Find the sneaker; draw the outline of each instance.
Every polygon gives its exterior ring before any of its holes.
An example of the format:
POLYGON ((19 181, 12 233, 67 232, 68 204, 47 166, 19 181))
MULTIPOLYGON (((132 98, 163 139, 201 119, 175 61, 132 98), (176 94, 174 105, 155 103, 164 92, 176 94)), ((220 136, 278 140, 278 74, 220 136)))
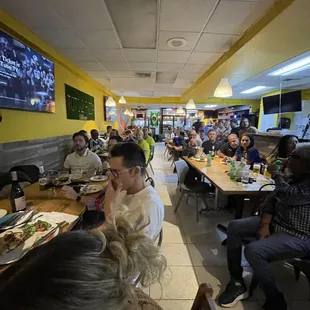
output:
POLYGON ((240 281, 231 280, 228 284, 224 292, 219 296, 218 301, 219 305, 223 307, 228 307, 226 308, 234 307, 236 303, 240 300, 241 300, 245 299, 249 297, 249 293, 243 281, 244 280, 240 281))
POLYGON ((284 297, 282 294, 277 297, 273 299, 268 300, 268 298, 266 301, 263 307, 266 310, 275 310, 273 309, 282 310, 287 310, 287 305, 285 301, 284 297))

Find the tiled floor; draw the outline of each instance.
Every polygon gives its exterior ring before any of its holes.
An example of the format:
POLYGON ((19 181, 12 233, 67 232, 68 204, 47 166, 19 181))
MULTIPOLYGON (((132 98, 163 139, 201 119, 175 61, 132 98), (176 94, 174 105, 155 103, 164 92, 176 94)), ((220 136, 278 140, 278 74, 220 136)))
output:
MULTIPOLYGON (((165 220, 163 230, 164 234, 162 250, 168 261, 168 269, 161 282, 145 290, 166 310, 189 310, 197 291, 198 283, 206 282, 210 284, 215 292, 213 298, 216 300, 219 292, 223 290, 229 278, 226 259, 226 249, 221 245, 221 241, 225 236, 216 230, 217 223, 227 223, 234 216, 223 210, 201 215, 199 224, 196 221, 195 216, 194 201, 190 199, 188 205, 183 201, 176 215, 172 212, 178 198, 177 183, 177 177, 166 158, 163 156, 164 150, 163 144, 157 144, 155 156, 152 163, 155 173, 153 177, 155 181, 155 186, 165 205, 165 220)), ((275 275, 280 288, 289 302, 289 310, 310 310, 308 283, 304 276, 296 283, 292 269, 281 264, 272 265, 272 270, 275 275)), ((253 297, 246 301, 238 303, 234 309, 255 310, 261 309, 264 299, 262 292, 257 288, 253 297)), ((251 278, 251 270, 245 260, 243 264, 245 268, 244 274, 248 283, 251 278)), ((212 205, 212 199, 208 204, 212 205)), ((216 305, 216 309, 222 309, 216 305)))

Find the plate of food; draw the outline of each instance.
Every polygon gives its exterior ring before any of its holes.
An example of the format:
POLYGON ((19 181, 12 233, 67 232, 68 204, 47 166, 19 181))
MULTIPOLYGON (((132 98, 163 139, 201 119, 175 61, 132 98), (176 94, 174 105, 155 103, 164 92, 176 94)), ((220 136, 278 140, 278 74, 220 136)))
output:
POLYGON ((89 179, 91 180, 89 181, 100 182, 108 180, 108 176, 100 175, 96 175, 98 176, 93 176, 89 179))
POLYGON ((43 242, 44 243, 53 238, 59 233, 59 229, 56 223, 49 222, 37 219, 32 222, 30 222, 23 226, 15 227, 4 232, 0 234, 0 265, 4 265, 12 263, 20 259, 33 247, 35 243, 46 235, 55 230, 48 239, 43 242))
POLYGON ((0 219, 0 230, 6 230, 16 226, 18 226, 24 223, 30 219, 33 214, 33 211, 20 211, 14 213, 8 214, 0 219))
POLYGON ((103 190, 103 187, 100 185, 89 185, 87 186, 84 187, 86 188, 82 188, 81 191, 84 195, 91 194, 93 194, 99 192, 103 190))

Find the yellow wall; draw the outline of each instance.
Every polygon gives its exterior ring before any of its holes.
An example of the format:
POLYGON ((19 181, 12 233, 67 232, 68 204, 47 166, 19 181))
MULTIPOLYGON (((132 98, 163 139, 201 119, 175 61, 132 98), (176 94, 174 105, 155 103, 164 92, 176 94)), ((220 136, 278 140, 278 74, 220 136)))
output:
POLYGON ((0 29, 4 30, 50 59, 55 62, 55 80, 56 114, 31 112, 1 109, 3 119, 0 125, 0 143, 25 140, 39 138, 43 138, 62 135, 71 134, 79 130, 84 129, 88 131, 94 128, 102 130, 108 125, 112 125, 113 127, 117 127, 117 123, 104 122, 103 105, 103 96, 110 93, 98 83, 68 61, 56 51, 38 38, 28 29, 2 11, 0 11, 0 29), (68 120, 66 117, 65 92, 65 83, 82 91, 94 97, 95 99, 95 121, 88 121, 68 120))

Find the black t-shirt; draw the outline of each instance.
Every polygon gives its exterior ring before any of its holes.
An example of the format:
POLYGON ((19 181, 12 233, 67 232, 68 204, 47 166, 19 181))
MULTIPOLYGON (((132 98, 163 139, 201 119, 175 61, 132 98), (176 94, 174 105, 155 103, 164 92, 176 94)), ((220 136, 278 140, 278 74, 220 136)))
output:
POLYGON ((217 141, 216 140, 213 144, 211 141, 207 141, 203 142, 202 146, 204 150, 204 153, 207 154, 212 151, 212 147, 214 146, 214 150, 217 151, 219 150, 221 146, 221 142, 217 141))
POLYGON ((222 153, 227 156, 229 157, 233 157, 234 156, 237 149, 235 149, 231 148, 231 147, 228 142, 227 142, 223 144, 220 149, 221 153, 222 153))
POLYGON ((235 127, 237 128, 231 128, 231 130, 230 134, 237 134, 238 136, 238 133, 241 128, 239 127, 235 127))

